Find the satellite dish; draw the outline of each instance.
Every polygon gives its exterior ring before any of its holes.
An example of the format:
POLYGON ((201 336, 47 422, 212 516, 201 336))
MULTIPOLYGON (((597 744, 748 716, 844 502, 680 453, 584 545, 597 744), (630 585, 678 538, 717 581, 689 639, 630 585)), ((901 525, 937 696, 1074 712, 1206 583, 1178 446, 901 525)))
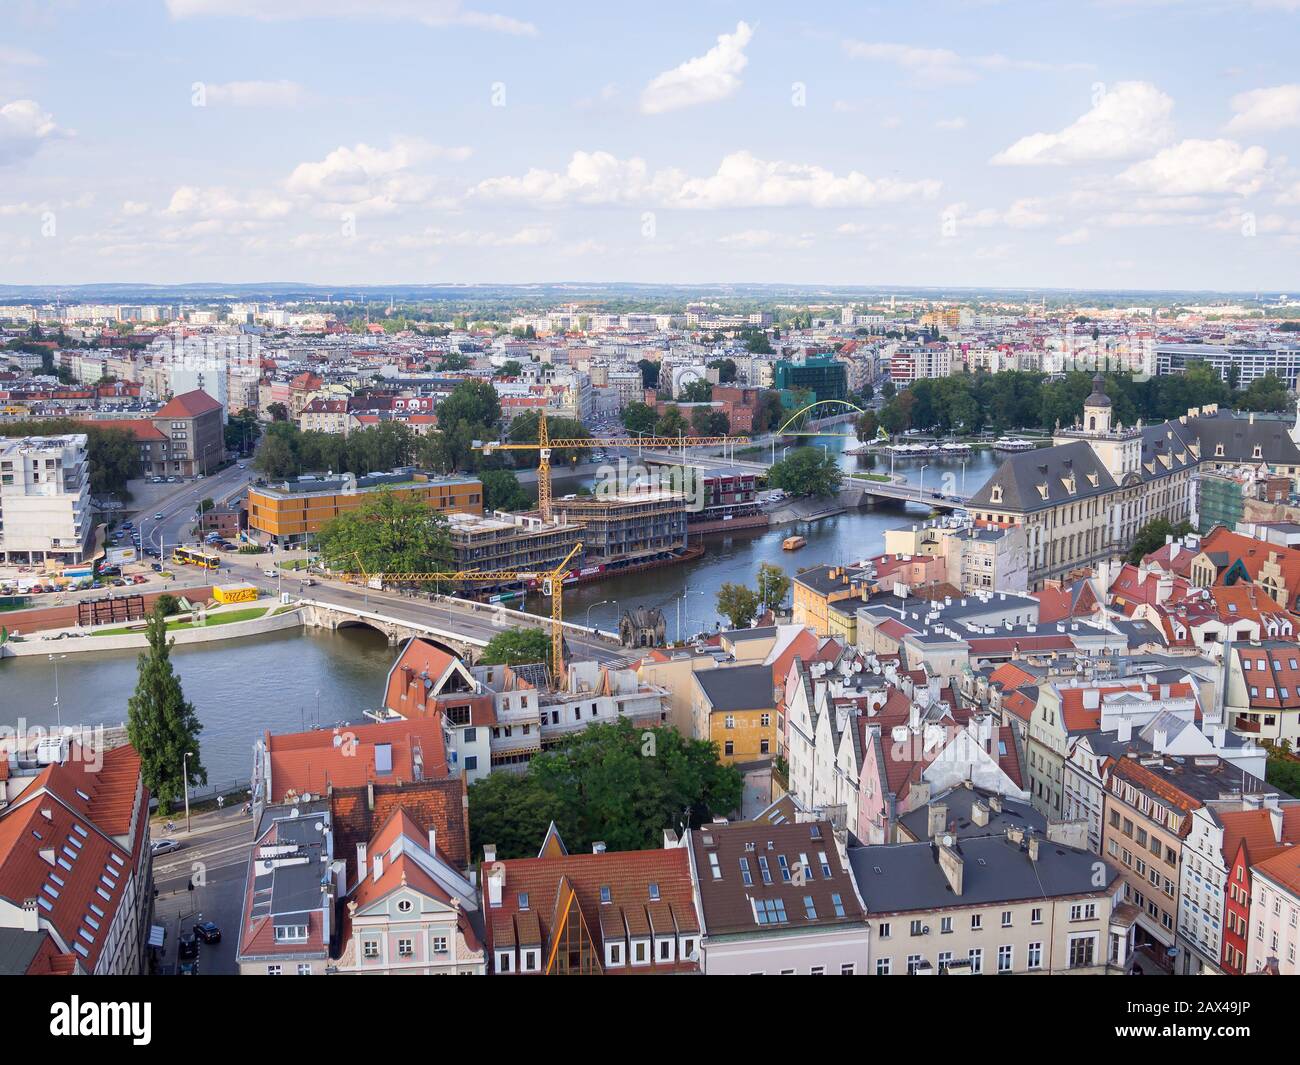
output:
POLYGON ((949 834, 945 834, 942 838, 942 842, 944 846, 952 846, 954 841, 953 835, 949 834))

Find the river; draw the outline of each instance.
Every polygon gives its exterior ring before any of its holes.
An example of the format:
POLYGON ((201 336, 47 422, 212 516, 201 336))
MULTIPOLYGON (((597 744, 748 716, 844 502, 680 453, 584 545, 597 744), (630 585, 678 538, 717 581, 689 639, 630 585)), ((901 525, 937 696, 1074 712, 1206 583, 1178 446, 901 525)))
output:
MULTIPOLYGON (((351 628, 335 634, 313 630, 173 648, 173 662, 202 722, 201 753, 211 784, 247 779, 253 742, 262 731, 284 732, 362 719, 362 711, 378 705, 394 652, 383 637, 367 629, 351 628)), ((924 520, 927 509, 913 504, 886 503, 814 522, 707 537, 704 556, 681 565, 572 588, 565 593, 566 619, 616 630, 620 610, 643 605, 662 608, 670 638, 712 629, 721 621, 714 608, 716 592, 724 582, 753 584, 759 563, 772 562, 792 571, 820 562, 854 562, 883 550, 884 531, 924 520), (797 530, 809 543, 797 552, 782 551, 781 540, 797 530)), ((136 683, 136 651, 69 655, 58 663, 60 718, 66 723, 118 725, 125 720, 127 701, 136 683)), ((0 726, 13 726, 21 719, 37 727, 54 725, 55 666, 45 658, 0 659, 0 726)), ((961 459, 929 460, 925 471, 918 459, 897 463, 894 472, 946 491, 963 491, 961 459)), ((809 444, 839 454, 844 469, 888 471, 888 462, 843 455, 858 442, 851 438, 829 436, 809 439, 809 444)), ((996 468, 999 457, 988 451, 973 454, 965 463, 965 490, 974 492, 996 468)), ((527 608, 549 614, 549 601, 533 596, 527 608)))

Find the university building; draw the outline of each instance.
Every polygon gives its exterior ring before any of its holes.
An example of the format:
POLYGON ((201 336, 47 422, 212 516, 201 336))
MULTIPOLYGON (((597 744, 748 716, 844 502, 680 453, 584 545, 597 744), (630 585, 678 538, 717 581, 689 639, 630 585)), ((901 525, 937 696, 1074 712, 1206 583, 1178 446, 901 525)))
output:
POLYGON ((1187 415, 1156 425, 1126 427, 1113 420, 1112 405, 1098 374, 1079 423, 1055 433, 1053 446, 1010 456, 967 505, 976 524, 1024 527, 1030 588, 1039 590, 1046 580, 1064 578, 1126 552, 1143 526, 1162 518, 1176 524, 1195 516, 1195 475, 1250 463, 1269 473, 1294 479, 1300 470, 1299 427, 1290 430, 1280 421, 1236 414, 1210 406, 1189 410, 1187 415))

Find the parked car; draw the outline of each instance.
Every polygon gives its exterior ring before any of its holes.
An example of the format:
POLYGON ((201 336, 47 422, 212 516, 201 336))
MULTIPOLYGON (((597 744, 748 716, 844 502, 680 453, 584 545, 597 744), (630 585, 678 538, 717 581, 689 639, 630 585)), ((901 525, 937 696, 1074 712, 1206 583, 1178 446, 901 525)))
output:
POLYGON ((194 924, 193 929, 194 933, 199 939, 208 944, 217 943, 221 941, 221 930, 213 921, 204 921, 194 924))
POLYGON ((180 959, 178 969, 178 975, 198 975, 198 962, 197 958, 189 958, 187 959, 180 959))

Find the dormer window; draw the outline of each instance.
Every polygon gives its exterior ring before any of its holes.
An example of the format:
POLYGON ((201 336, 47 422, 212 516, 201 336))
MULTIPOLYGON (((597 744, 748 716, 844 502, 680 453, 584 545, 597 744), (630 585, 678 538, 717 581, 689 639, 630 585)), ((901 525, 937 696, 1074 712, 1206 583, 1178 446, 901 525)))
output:
POLYGON ((998 485, 992 488, 990 498, 991 503, 1001 503, 1003 500, 1003 491, 1002 486, 998 485))
POLYGON ((1252 457, 1258 459, 1262 458, 1262 446, 1257 444, 1253 447, 1252 457))
POLYGON ((607 964, 611 967, 620 967, 625 964, 624 951, 624 943, 620 941, 607 942, 606 953, 607 964))
POLYGON ((1215 457, 1224 457, 1224 447, 1222 443, 1218 443, 1220 444, 1216 444, 1215 451, 1215 457))

